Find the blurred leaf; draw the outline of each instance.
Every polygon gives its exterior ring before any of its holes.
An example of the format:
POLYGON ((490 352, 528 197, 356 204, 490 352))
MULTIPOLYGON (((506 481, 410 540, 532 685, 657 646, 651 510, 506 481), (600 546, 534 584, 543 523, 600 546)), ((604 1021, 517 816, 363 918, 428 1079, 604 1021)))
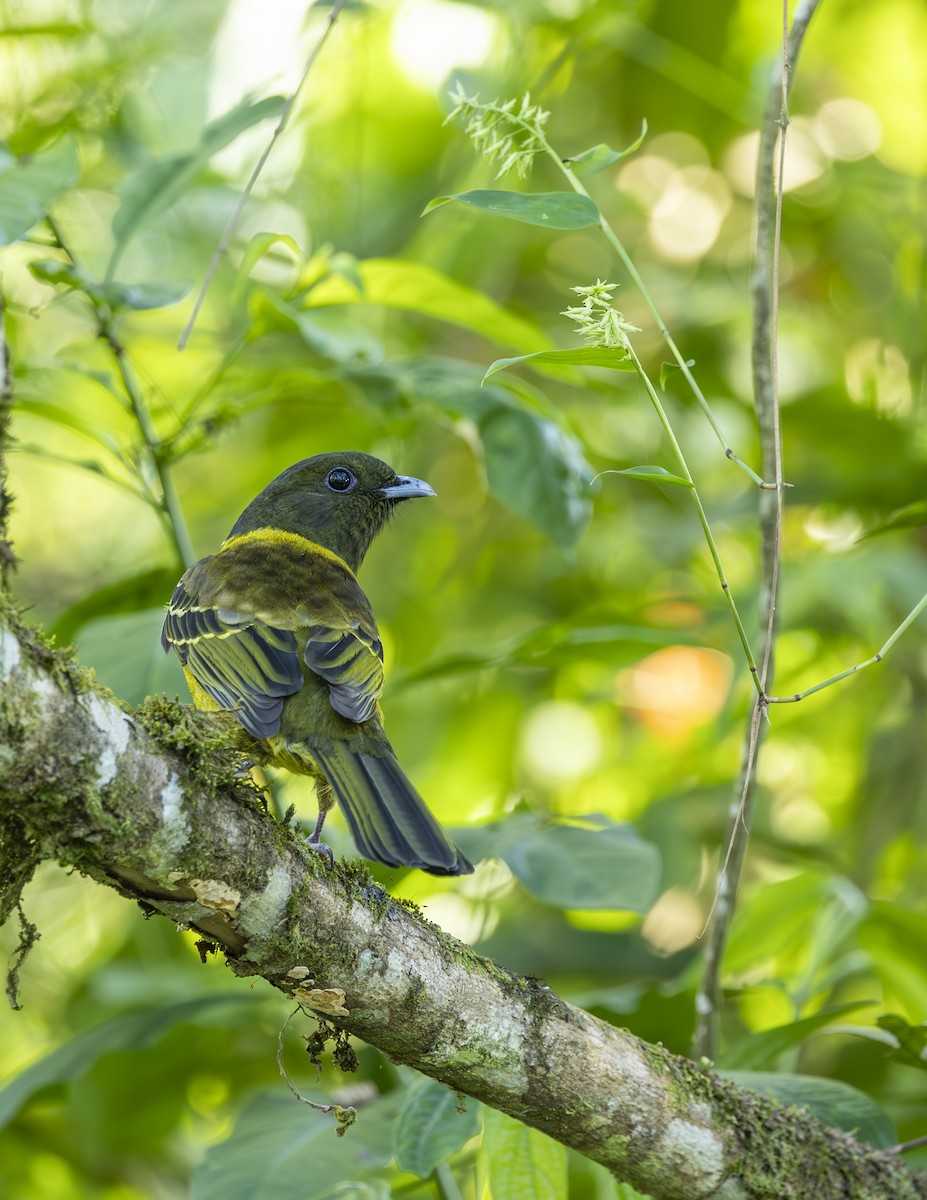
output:
POLYGON ((190 1000, 111 1020, 79 1034, 24 1070, 0 1091, 0 1128, 8 1124, 26 1102, 41 1089, 75 1079, 90 1069, 103 1055, 123 1050, 143 1050, 151 1048, 173 1027, 223 1005, 254 1005, 253 997, 235 992, 190 1000))
POLYGON ((620 474, 658 484, 668 484, 690 488, 695 485, 691 481, 671 473, 664 468, 650 465, 651 466, 640 466, 621 470, 611 469, 600 472, 600 475, 613 474, 620 474))
POLYGON ((927 1070, 927 1024, 912 1025, 898 1014, 883 1014, 878 1018, 877 1025, 896 1040, 897 1046, 890 1058, 921 1070, 927 1070))
POLYGON ((332 274, 315 286, 305 299, 305 306, 312 308, 328 305, 369 304, 415 312, 432 319, 443 320, 482 335, 494 343, 526 350, 549 344, 549 340, 538 326, 507 311, 483 293, 458 283, 433 267, 420 263, 395 259, 368 259, 360 262, 357 269, 362 286, 362 291, 343 274, 332 274))
POLYGON ((581 176, 589 176, 597 173, 623 158, 635 152, 642 144, 646 136, 648 128, 646 119, 643 119, 641 134, 628 146, 619 152, 614 150, 604 143, 600 143, 577 155, 568 157, 565 161, 570 164, 575 174, 581 176))
POLYGON ((718 1058, 718 1065, 728 1070, 755 1070, 760 1071, 773 1067, 778 1059, 786 1052, 800 1045, 808 1036, 833 1024, 836 1018, 874 1003, 874 1001, 856 1001, 831 1006, 813 1015, 788 1024, 749 1035, 724 1051, 718 1058))
POLYGON ((17 406, 21 411, 52 422, 72 431, 77 432, 101 446, 123 464, 124 454, 119 438, 98 420, 88 420, 78 411, 69 409, 49 401, 33 399, 27 396, 17 400, 17 406))
POLYGON ((29 272, 38 280, 56 285, 64 285, 81 290, 88 290, 93 287, 93 279, 82 271, 74 263, 61 259, 48 258, 33 260, 28 265, 29 272))
POLYGON ((878 1148, 887 1148, 897 1143, 897 1135, 891 1119, 869 1096, 844 1082, 812 1076, 759 1072, 722 1070, 719 1074, 743 1087, 769 1096, 781 1103, 804 1106, 825 1123, 853 1134, 861 1141, 878 1148))
POLYGON ((476 1101, 469 1099, 462 1103, 457 1094, 435 1081, 427 1080, 412 1088, 396 1122, 394 1138, 395 1155, 398 1167, 424 1179, 431 1175, 437 1165, 448 1162, 472 1137, 479 1133, 481 1125, 480 1107, 476 1101))
POLYGON ((859 540, 879 536, 901 529, 919 528, 927 524, 927 501, 917 501, 894 511, 884 520, 866 530, 859 540))
POLYGON ((637 369, 625 350, 617 348, 595 347, 583 347, 568 350, 542 351, 511 358, 500 359, 493 362, 484 375, 483 381, 499 371, 520 363, 533 363, 595 366, 629 372, 633 372, 637 369))
POLYGON ((98 589, 78 601, 59 616, 49 631, 61 644, 70 642, 78 630, 90 621, 100 617, 126 613, 136 613, 141 609, 149 608, 156 602, 166 603, 171 595, 180 571, 178 567, 158 567, 128 577, 98 589))
MULTIPOLYGON (((378 1187, 378 1172, 389 1162, 392 1154, 392 1124, 402 1096, 401 1091, 364 1107, 359 1120, 341 1137, 336 1136, 334 1116, 309 1109, 288 1094, 260 1094, 242 1111, 229 1138, 210 1147, 192 1175, 189 1200, 318 1200, 329 1195, 354 1196, 353 1185, 378 1187)), ((312 1094, 304 1085, 300 1090, 312 1094)))
POLYGON ((113 217, 112 230, 115 242, 106 277, 110 280, 127 245, 139 230, 173 205, 183 194, 190 183, 210 158, 232 142, 244 131, 262 121, 280 116, 286 99, 280 95, 254 102, 248 97, 230 111, 204 128, 198 147, 189 153, 149 161, 121 187, 121 205, 113 217))
POLYGON ((189 284, 148 282, 140 284, 125 285, 111 282, 100 286, 100 295, 113 310, 145 311, 169 306, 176 303, 190 291, 189 284))
MULTIPOLYGON (((186 697, 187 691, 181 667, 174 654, 166 655, 160 644, 160 631, 164 617, 163 603, 161 607, 123 615, 111 615, 90 621, 81 626, 74 640, 81 661, 94 669, 101 682, 128 704, 138 704, 147 696, 161 691, 186 697)), ((171 585, 163 597, 164 604, 170 597, 171 585)))
POLYGON ((535 525, 560 545, 569 546, 577 541, 591 516, 592 508, 588 484, 592 471, 576 438, 548 419, 533 412, 499 404, 478 422, 488 482, 492 493, 517 514, 535 525))
POLYGON ((599 222, 599 212, 593 201, 587 197, 569 192, 537 193, 519 193, 497 190, 473 190, 467 192, 438 197, 429 202, 421 215, 426 215, 440 206, 453 202, 531 225, 561 230, 574 230, 591 226, 599 222))
POLYGON ((597 814, 579 819, 595 827, 554 822, 542 814, 515 812, 501 821, 455 829, 455 836, 466 854, 477 859, 492 857, 502 858, 526 889, 542 902, 558 908, 647 912, 660 885, 660 856, 655 846, 640 839, 634 830, 597 814))
POLYGON ((20 239, 36 224, 44 218, 57 195, 74 185, 79 177, 80 165, 76 142, 72 136, 64 135, 49 148, 34 155, 20 158, 0 157, 0 245, 9 244, 20 239))
POLYGON ((484 1117, 484 1133, 481 1153, 486 1166, 490 1193, 501 1200, 566 1200, 568 1195, 567 1178, 567 1153, 563 1145, 507 1115, 487 1107, 484 1117))

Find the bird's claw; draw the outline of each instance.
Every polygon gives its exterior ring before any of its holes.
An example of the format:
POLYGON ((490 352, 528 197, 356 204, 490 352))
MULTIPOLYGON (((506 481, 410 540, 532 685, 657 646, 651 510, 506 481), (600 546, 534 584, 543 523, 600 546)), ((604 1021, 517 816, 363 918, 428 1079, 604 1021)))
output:
POLYGON ((330 866, 334 866, 334 854, 330 846, 311 835, 306 840, 307 844, 314 850, 318 852, 327 859, 330 866))

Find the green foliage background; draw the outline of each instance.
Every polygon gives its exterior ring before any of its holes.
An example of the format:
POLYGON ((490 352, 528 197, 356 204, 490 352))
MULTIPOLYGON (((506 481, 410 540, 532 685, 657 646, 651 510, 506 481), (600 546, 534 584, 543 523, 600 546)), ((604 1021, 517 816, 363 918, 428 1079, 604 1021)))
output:
MULTIPOLYGON (((597 472, 653 463, 675 469, 636 376, 573 368, 508 371, 479 388, 492 360, 576 343, 561 316, 574 286, 611 278, 652 379, 668 355, 648 313, 595 230, 547 231, 449 204, 419 219, 431 197, 495 186, 555 191, 563 180, 543 165, 528 183, 494 182, 458 128, 442 126, 453 78, 484 98, 531 95, 552 113, 548 134, 565 158, 602 141, 623 148, 649 123, 643 148, 587 183, 630 250, 738 454, 755 465, 758 453, 749 397, 750 146, 779 42, 779 6, 746 1, 353 4, 342 16, 254 193, 185 352, 175 344, 227 216, 323 24, 323 13, 285 4, 4 0, 0 15, 0 259, 15 369, 17 595, 125 700, 185 691, 179 671, 156 647, 162 607, 182 566, 159 500, 159 468, 172 477, 198 555, 215 548, 250 497, 290 462, 325 449, 363 448, 434 484, 439 499, 404 513, 373 549, 362 571, 387 647, 387 725, 402 760, 438 814, 485 863, 469 881, 374 871, 432 918, 513 969, 542 977, 574 1002, 682 1053, 690 1046, 701 929, 711 898, 751 692, 734 631, 685 491, 597 472), (158 437, 147 446, 95 317, 102 313, 126 349, 158 437), (55 247, 43 217, 49 207, 78 269, 55 247)), ((44 869, 25 899, 44 937, 23 971, 24 1012, 0 1017, 0 1192, 16 1200, 139 1200, 143 1197, 520 1195, 631 1198, 591 1165, 497 1114, 458 1113, 445 1094, 360 1046, 358 1075, 302 1060, 298 1021, 287 1032, 291 1074, 308 1094, 369 1099, 345 1140, 291 1097, 276 1074, 276 1034, 286 1015, 277 996, 245 991, 182 935, 83 880, 44 869)), ((925 592, 924 259, 927 15, 918 0, 826 0, 808 35, 793 94, 785 211, 780 356, 787 502, 777 691, 789 694, 869 656, 925 592)), ((773 715, 743 891, 725 964, 722 1068, 782 1074, 781 1089, 882 1144, 923 1132, 927 984, 925 744, 927 661, 923 623, 907 633, 883 666, 773 715)), ((675 373, 665 399, 708 508, 729 578, 756 645, 756 489, 727 461, 675 373)), ((312 815, 311 789, 281 780, 277 800, 312 815)), ((346 831, 332 820, 336 853, 353 853, 346 831)))

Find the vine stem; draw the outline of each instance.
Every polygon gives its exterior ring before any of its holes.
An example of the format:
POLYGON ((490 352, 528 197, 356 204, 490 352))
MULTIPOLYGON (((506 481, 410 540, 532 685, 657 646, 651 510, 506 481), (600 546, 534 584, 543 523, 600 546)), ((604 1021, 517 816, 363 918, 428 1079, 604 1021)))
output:
MULTIPOLYGON (((115 331, 113 313, 101 300, 88 296, 96 318, 98 335, 107 345, 114 358, 128 403, 138 426, 150 465, 157 477, 161 493, 157 510, 173 543, 179 561, 186 567, 192 565, 197 559, 178 495, 168 465, 164 460, 161 441, 143 393, 136 380, 126 352, 115 331)), ((76 259, 54 218, 47 214, 46 221, 58 246, 76 267, 76 259)))
POLYGON ((204 302, 207 291, 229 244, 245 205, 276 143, 286 127, 297 99, 317 58, 334 26, 346 1, 335 0, 325 26, 309 56, 298 84, 286 101, 277 124, 267 144, 255 165, 245 187, 239 196, 211 259, 189 318, 178 341, 178 349, 182 351, 186 346, 204 302))
POLYGON ((739 637, 758 696, 762 696, 757 666, 729 584, 727 580, 706 512, 686 460, 661 401, 633 348, 629 342, 626 348, 638 374, 644 385, 678 463, 682 476, 687 482, 710 553, 739 637))
POLYGON ((696 994, 696 1026, 692 1049, 696 1056, 713 1059, 717 1056, 722 998, 721 971, 743 869, 756 794, 755 768, 761 747, 774 668, 782 518, 783 476, 779 413, 777 343, 779 262, 786 129, 788 124, 788 96, 794 67, 808 26, 820 0, 800 0, 789 33, 787 0, 783 0, 781 56, 769 93, 761 133, 756 179, 756 256, 753 279, 753 383, 762 454, 762 470, 775 478, 774 490, 760 493, 759 515, 763 563, 760 594, 760 620, 765 632, 758 695, 745 733, 740 774, 732 798, 727 848, 718 872, 714 898, 705 925, 711 929, 706 946, 703 973, 696 994), (773 169, 778 145, 778 170, 773 169))

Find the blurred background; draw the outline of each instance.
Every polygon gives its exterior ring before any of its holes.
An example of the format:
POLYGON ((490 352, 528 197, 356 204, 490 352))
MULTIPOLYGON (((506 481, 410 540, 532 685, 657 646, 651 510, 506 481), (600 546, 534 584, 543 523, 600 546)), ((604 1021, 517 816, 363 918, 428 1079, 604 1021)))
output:
MULTIPOLYGON (((157 645, 164 604, 182 570, 183 534, 158 506, 167 481, 197 557, 216 548, 250 498, 292 461, 324 450, 364 449, 433 484, 438 500, 405 508, 370 552, 360 577, 379 619, 387 660, 386 723, 399 757, 437 814, 482 866, 463 881, 374 868, 377 879, 504 966, 543 978, 569 999, 681 1054, 690 1048, 700 951, 752 694, 739 645, 686 490, 599 472, 674 462, 637 376, 596 370, 518 368, 479 382, 494 359, 578 343, 562 313, 577 286, 610 279, 652 380, 669 354, 641 298, 597 230, 545 231, 452 204, 420 217, 430 198, 488 186, 551 192, 567 186, 551 162, 539 160, 529 181, 495 177, 449 114, 454 81, 484 99, 530 96, 551 113, 546 133, 563 159, 602 141, 621 150, 649 126, 642 148, 585 182, 633 257, 736 453, 759 466, 748 371, 756 136, 782 25, 777 4, 710 0, 350 3, 342 13, 252 194, 184 352, 176 344, 223 228, 329 16, 325 6, 241 0, 1 0, 0 10, 0 258, 16 389, 10 477, 19 600, 125 701, 187 693, 179 668, 157 645), (99 324, 128 354, 129 387, 99 324)), ((294 1079, 316 1099, 352 1093, 370 1102, 343 1143, 285 1092, 274 1058, 284 1002, 199 961, 192 939, 91 883, 46 866, 26 892, 26 911, 43 936, 21 973, 24 1012, 0 1016, 0 1191, 16 1200, 129 1200, 248 1195, 506 1197, 493 1169, 510 1129, 449 1113, 450 1142, 437 1161, 394 1154, 425 1096, 418 1081, 361 1045, 358 1075, 300 1058, 313 1022, 294 1019, 286 1035, 294 1079)), ((917 0, 828 0, 813 21, 795 77, 785 185, 779 354, 786 496, 777 692, 791 693, 872 655, 927 589, 924 327, 927 9, 917 0)), ((883 665, 771 716, 746 874, 727 956, 720 1065, 831 1082, 832 1119, 885 1144, 925 1132, 926 898, 927 639, 923 622, 907 632, 883 665)), ((727 460, 678 372, 667 377, 665 403, 708 510, 727 575, 758 653, 756 487, 727 460)), ((562 1195, 633 1198, 587 1162, 531 1135, 534 1160, 549 1154, 562 1195)), ((279 780, 276 800, 312 820, 311 785, 279 780)), ((329 829, 338 856, 354 850, 336 817, 329 829)))

